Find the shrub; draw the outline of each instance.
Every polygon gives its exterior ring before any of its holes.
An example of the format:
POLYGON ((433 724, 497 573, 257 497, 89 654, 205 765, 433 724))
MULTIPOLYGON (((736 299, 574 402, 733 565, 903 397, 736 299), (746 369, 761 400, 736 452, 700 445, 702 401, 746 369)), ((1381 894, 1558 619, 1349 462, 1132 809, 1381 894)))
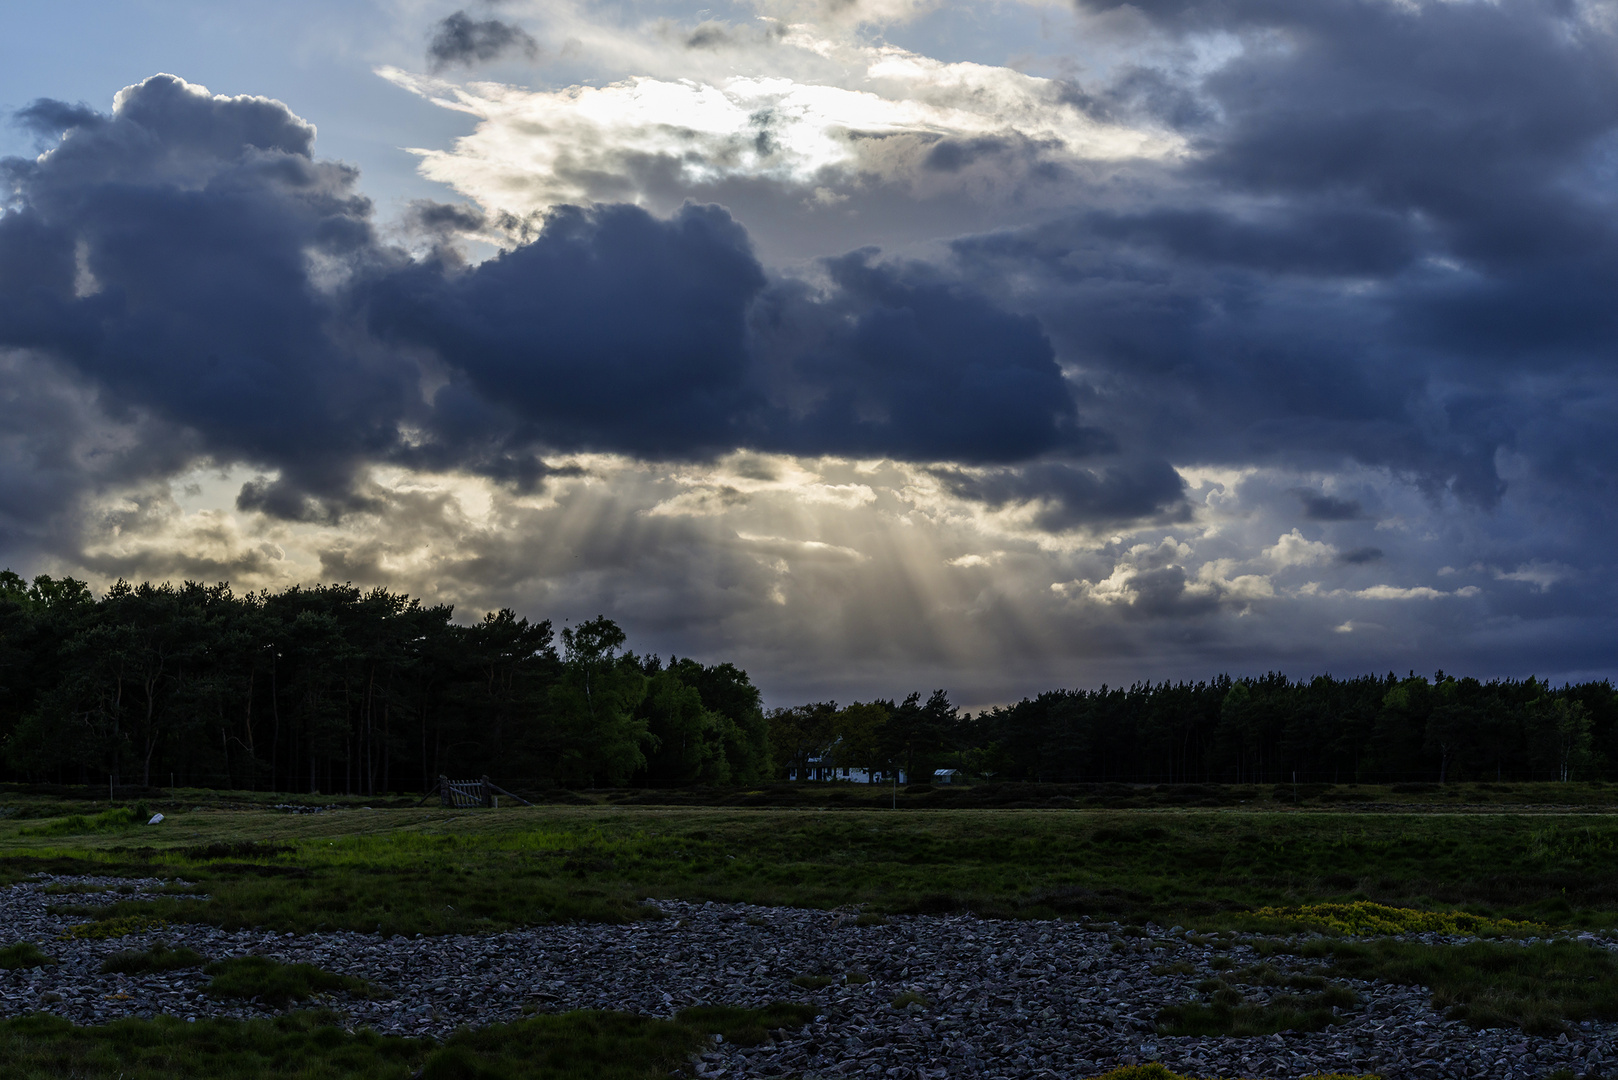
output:
POLYGON ((203 966, 207 959, 185 946, 175 950, 162 941, 154 943, 148 950, 124 950, 114 954, 104 961, 101 968, 102 973, 134 974, 157 973, 203 966))
POLYGON ((64 936, 79 939, 101 940, 168 927, 166 920, 145 914, 133 914, 104 919, 72 926, 64 936))
POLYGON ((1393 935, 1416 932, 1433 932, 1462 935, 1531 933, 1546 930, 1544 926, 1530 922, 1489 918, 1458 911, 1434 912, 1392 907, 1365 901, 1351 903, 1331 903, 1292 908, 1264 907, 1250 913, 1261 918, 1276 919, 1353 936, 1393 935))
POLYGON ((1525 945, 1479 941, 1458 945, 1431 945, 1385 940, 1362 943, 1335 941, 1312 942, 1302 950, 1307 954, 1333 957, 1336 969, 1354 977, 1430 987, 1434 1007, 1447 1010, 1447 1017, 1478 1027, 1516 1026, 1530 1034, 1554 1034, 1564 1030, 1569 1021, 1618 1019, 1618 958, 1605 949, 1564 941, 1525 945))
POLYGON ((346 991, 365 994, 371 988, 364 980, 332 973, 310 964, 284 964, 264 956, 251 955, 218 960, 204 968, 204 973, 213 978, 206 992, 219 997, 256 998, 278 1009, 294 1001, 304 1001, 317 993, 346 991))
POLYGON ((19 942, 0 950, 0 970, 13 970, 38 967, 57 964, 56 960, 46 955, 33 942, 19 942))

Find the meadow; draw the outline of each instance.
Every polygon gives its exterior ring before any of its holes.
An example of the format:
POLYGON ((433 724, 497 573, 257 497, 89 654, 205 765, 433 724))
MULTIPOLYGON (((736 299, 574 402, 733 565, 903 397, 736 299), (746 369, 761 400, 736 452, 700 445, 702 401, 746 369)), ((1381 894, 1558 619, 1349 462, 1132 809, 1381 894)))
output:
MULTIPOLYGON (((819 789, 773 793, 713 793, 714 806, 621 792, 575 796, 577 804, 454 810, 397 800, 322 799, 315 814, 276 809, 267 796, 184 791, 134 807, 15 792, 0 797, 0 883, 12 884, 38 872, 159 877, 188 883, 158 901, 120 901, 114 893, 59 896, 78 936, 114 936, 165 921, 304 933, 341 929, 392 934, 476 933, 571 920, 621 922, 658 917, 647 897, 859 910, 862 917, 967 911, 990 918, 1116 920, 1122 941, 1144 924, 1177 925, 1213 939, 1313 933, 1307 948, 1345 975, 1424 985, 1459 1019, 1547 1032, 1584 1018, 1618 1019, 1618 975, 1608 953, 1572 939, 1576 931, 1618 929, 1618 824, 1605 811, 1606 788, 1564 785, 1465 792, 1357 790, 1351 802, 1327 790, 1216 789, 1186 806, 1173 789, 1054 794, 1022 789, 1024 806, 970 806, 994 793, 910 791, 895 810, 892 795, 819 789), (1375 931, 1435 929, 1479 935, 1471 945, 1345 941, 1369 917, 1375 931), (1083 800, 1128 800, 1135 805, 1083 807, 1083 800), (1488 938, 1542 938, 1531 947, 1488 938)), ((338 1041, 369 1064, 348 1075, 411 1075, 437 1061, 425 1075, 565 1076, 570 1038, 585 1061, 602 1050, 597 1039, 648 1047, 621 1075, 664 1075, 702 1024, 581 1015, 469 1034, 454 1046, 392 1048, 388 1041, 338 1041), (511 1057, 493 1046, 501 1040, 549 1040, 556 1054, 511 1057)), ((95 1062, 135 1063, 142 1053, 185 1062, 187 1032, 149 1020, 92 1032, 44 1019, 18 1019, 0 1027, 0 1063, 22 1076, 55 1053, 80 1076, 118 1075, 95 1062)), ((295 1057, 320 1044, 319 1023, 288 1020, 279 1027, 213 1025, 212 1045, 276 1045, 295 1057)), ((1165 1017, 1164 1027, 1231 1024, 1213 1006, 1196 1016, 1165 1017)))

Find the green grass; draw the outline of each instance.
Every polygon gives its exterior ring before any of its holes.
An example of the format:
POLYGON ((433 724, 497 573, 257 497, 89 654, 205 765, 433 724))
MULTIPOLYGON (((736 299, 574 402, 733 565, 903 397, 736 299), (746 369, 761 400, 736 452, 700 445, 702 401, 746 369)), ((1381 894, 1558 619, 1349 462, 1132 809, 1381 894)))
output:
POLYGON ((112 808, 93 815, 74 814, 33 827, 24 827, 19 830, 19 836, 58 836, 105 832, 124 832, 146 824, 150 816, 145 806, 112 808))
POLYGON ((58 963, 55 959, 43 953, 37 945, 31 942, 18 942, 0 949, 0 970, 14 970, 52 965, 58 963))
POLYGON ((364 980, 328 972, 314 965, 303 963, 285 964, 263 956, 250 955, 217 961, 204 967, 204 974, 213 977, 206 992, 217 997, 256 998, 273 1007, 281 1008, 295 1001, 302 1002, 319 993, 346 992, 368 994, 372 989, 364 980))
MULTIPOLYGON (((970 910, 991 917, 1094 917, 1132 922, 1125 937, 1147 920, 1207 931, 1225 929, 1361 931, 1424 929, 1521 935, 1526 922, 1554 928, 1618 928, 1618 822, 1585 813, 1456 812, 1415 805, 1407 811, 1301 810, 1277 806, 1118 810, 1054 809, 915 810, 558 806, 477 811, 400 807, 293 816, 245 800, 208 808, 166 807, 163 825, 129 831, 62 832, 53 818, 0 819, 0 881, 18 881, 37 871, 182 878, 204 894, 133 899, 115 890, 92 897, 76 935, 105 937, 185 922, 299 932, 345 929, 388 934, 476 933, 571 920, 626 922, 656 915, 641 902, 646 896, 824 908, 859 905, 866 926, 900 913, 970 910)), ((1432 980, 1440 1004, 1473 1023, 1515 1023, 1537 1030, 1589 1016, 1613 1016, 1599 986, 1618 982, 1595 971, 1534 987, 1536 967, 1517 984, 1488 974, 1462 949, 1454 960, 1407 960, 1408 981, 1432 980)), ((1533 950, 1501 954, 1514 962, 1537 963, 1533 950)), ((1261 1024, 1230 1006, 1230 1024, 1261 1024)), ((1289 986, 1307 1013, 1310 987, 1289 986)), ((1371 963, 1349 950, 1339 964, 1371 963)))
POLYGON ((1353 1009, 1359 1002, 1358 995, 1344 985, 1329 983, 1322 975, 1280 971, 1266 962, 1199 982, 1196 989, 1210 1000, 1186 1003, 1165 1008, 1155 1017, 1159 1033, 1167 1035, 1209 1035, 1262 1036, 1287 1031, 1317 1031, 1341 1021, 1337 1010, 1353 1009), (1301 993, 1276 994, 1264 1001, 1251 1000, 1242 988, 1255 986, 1270 988, 1286 987, 1301 993))
POLYGON ((175 949, 160 941, 145 950, 123 950, 107 958, 101 966, 101 972, 136 975, 159 973, 203 966, 207 961, 202 955, 189 948, 183 947, 175 949))
POLYGON ((828 908, 862 903, 868 915, 971 910, 987 916, 1132 918, 1204 928, 1268 925, 1243 912, 1359 902, 1570 927, 1618 927, 1618 826, 1598 816, 1500 813, 1479 814, 1203 809, 1119 811, 1039 810, 844 811, 541 807, 457 812, 437 808, 359 810, 296 816, 260 809, 178 810, 159 826, 141 829, 137 848, 117 834, 88 833, 71 840, 22 833, 29 826, 0 819, 0 880, 18 880, 37 870, 184 877, 209 896, 136 901, 110 896, 101 920, 131 916, 299 932, 346 929, 393 934, 479 932, 570 920, 625 922, 649 916, 640 899, 649 896, 828 908))
POLYGON ((78 1027, 42 1013, 0 1022, 0 1074, 11 1080, 171 1080, 410 1080, 658 1080, 720 1034, 726 1042, 749 1045, 762 1041, 772 1029, 800 1027, 813 1013, 804 1007, 776 1004, 761 1010, 693 1009, 670 1021, 605 1012, 573 1012, 458 1032, 442 1042, 380 1035, 368 1030, 348 1031, 335 1013, 301 1012, 266 1020, 204 1020, 189 1024, 172 1017, 120 1021, 100 1027, 78 1027))
POLYGON ((1363 979, 1377 979, 1432 988, 1434 1007, 1446 1010, 1447 1016, 1479 1028, 1516 1026, 1531 1034, 1549 1035, 1565 1031, 1569 1022, 1618 1019, 1618 960, 1607 950, 1566 940, 1522 945, 1481 941, 1449 947, 1388 940, 1367 942, 1323 941, 1305 946, 1306 954, 1331 957, 1340 973, 1363 979))

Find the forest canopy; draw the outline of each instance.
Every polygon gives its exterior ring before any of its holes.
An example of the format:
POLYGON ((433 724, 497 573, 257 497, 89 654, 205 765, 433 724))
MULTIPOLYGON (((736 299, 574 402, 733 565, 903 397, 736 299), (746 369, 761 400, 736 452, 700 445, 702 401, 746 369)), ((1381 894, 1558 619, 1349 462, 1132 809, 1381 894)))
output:
POLYGON ((41 576, 28 583, 9 570, 0 573, 0 729, 7 769, 14 778, 208 786, 365 794, 429 788, 439 775, 495 775, 532 786, 621 784, 633 780, 728 783, 768 778, 768 733, 758 691, 738 668, 627 652, 624 631, 604 617, 560 630, 501 609, 469 625, 455 624, 452 610, 388 591, 335 584, 237 595, 227 585, 118 583, 97 599, 83 582, 41 576))
POLYGON ((1050 692, 973 715, 955 708, 945 691, 845 705, 827 701, 765 711, 759 691, 738 666, 634 653, 623 630, 604 616, 559 630, 503 609, 469 624, 453 622, 453 609, 388 591, 336 584, 236 595, 228 585, 117 583, 97 598, 83 581, 42 575, 30 581, 0 570, 0 773, 10 780, 192 786, 365 794, 427 790, 439 775, 483 776, 524 787, 755 784, 828 766, 926 778, 943 767, 981 778, 1054 782, 1238 783, 1618 779, 1618 698, 1609 682, 1553 687, 1538 679, 1482 681, 1439 673, 1293 680, 1281 675, 1050 692))

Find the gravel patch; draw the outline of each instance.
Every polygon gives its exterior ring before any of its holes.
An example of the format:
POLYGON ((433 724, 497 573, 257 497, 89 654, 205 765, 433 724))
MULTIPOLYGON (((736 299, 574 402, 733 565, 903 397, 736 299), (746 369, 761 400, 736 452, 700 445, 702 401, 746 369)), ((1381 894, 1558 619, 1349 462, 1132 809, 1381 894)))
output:
MULTIPOLYGON (((342 994, 319 1001, 358 1024, 391 1034, 443 1036, 460 1026, 518 1019, 526 1012, 605 1008, 666 1017, 694 1003, 759 1006, 776 999, 808 1002, 820 1009, 816 1021, 750 1049, 717 1044, 685 1070, 696 1077, 879 1077, 896 1080, 972 1077, 1041 1080, 1095 1075, 1117 1065, 1155 1060, 1186 1074, 1291 1078, 1322 1072, 1377 1072, 1396 1078, 1541 1077, 1562 1067, 1588 1077, 1618 1069, 1618 1024, 1591 1024, 1572 1037, 1536 1038, 1511 1028, 1474 1031, 1433 1011, 1423 989, 1337 978, 1360 993, 1365 1003, 1326 1031, 1255 1038, 1158 1037, 1152 1019, 1164 1005, 1192 1000, 1217 957, 1229 957, 1238 968, 1261 961, 1249 943, 1215 952, 1172 931, 1148 926, 1146 938, 1119 938, 1113 924, 982 920, 968 915, 896 917, 884 926, 856 926, 854 913, 654 900, 666 918, 625 926, 574 924, 484 936, 388 937, 345 932, 302 935, 223 931, 190 923, 108 940, 65 939, 76 919, 49 914, 50 903, 94 901, 98 897, 46 894, 48 884, 118 888, 118 899, 142 899, 171 881, 45 876, 0 891, 0 945, 31 939, 61 961, 56 967, 0 973, 0 1016, 47 1010, 82 1025, 163 1013, 184 1017, 274 1015, 269 1007, 206 997, 207 977, 195 970, 148 976, 101 975, 100 964, 112 953, 162 940, 214 959, 255 953, 367 979, 391 996, 370 1000, 342 994), (791 983, 798 976, 827 976, 838 982, 812 991, 791 983), (894 1008, 903 993, 926 1001, 894 1008), (1182 963, 1190 972, 1152 974, 1182 963)), ((1263 959, 1278 969, 1304 971, 1313 962, 1273 955, 1263 959)))

